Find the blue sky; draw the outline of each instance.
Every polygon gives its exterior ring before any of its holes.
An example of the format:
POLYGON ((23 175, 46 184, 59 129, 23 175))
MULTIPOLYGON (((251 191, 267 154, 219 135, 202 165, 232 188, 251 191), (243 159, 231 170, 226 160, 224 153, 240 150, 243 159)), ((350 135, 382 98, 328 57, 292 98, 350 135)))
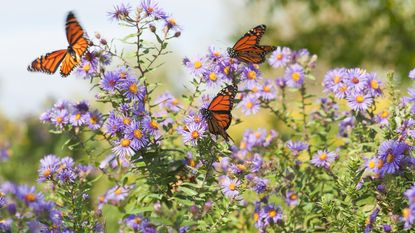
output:
MULTIPOLYGON (((115 37, 122 38, 126 31, 118 27, 116 22, 108 20, 107 12, 113 9, 114 1, 94 0, 83 0, 59 1, 53 0, 31 1, 18 0, 5 2, 0 9, 0 25, 3 31, 0 40, 0 112, 12 118, 17 119, 29 113, 37 115, 46 109, 44 105, 46 99, 51 97, 60 98, 67 98, 73 101, 92 98, 87 81, 72 75, 67 78, 60 78, 59 74, 51 75, 40 73, 32 73, 25 70, 29 63, 37 57, 47 52, 67 47, 64 29, 65 19, 68 11, 73 10, 84 29, 92 36, 96 30, 108 38, 115 37)), ((159 5, 168 11, 172 13, 184 30, 181 38, 171 43, 170 48, 177 56, 172 56, 178 60, 173 62, 179 64, 182 56, 196 56, 204 53, 209 45, 216 44, 224 49, 231 44, 227 39, 240 25, 234 20, 229 20, 229 14, 236 13, 242 6, 242 1, 234 1, 212 0, 207 1, 197 0, 159 0, 159 5), (232 5, 232 9, 228 8, 232 5)), ((137 5, 140 1, 122 1, 133 6, 137 5)))

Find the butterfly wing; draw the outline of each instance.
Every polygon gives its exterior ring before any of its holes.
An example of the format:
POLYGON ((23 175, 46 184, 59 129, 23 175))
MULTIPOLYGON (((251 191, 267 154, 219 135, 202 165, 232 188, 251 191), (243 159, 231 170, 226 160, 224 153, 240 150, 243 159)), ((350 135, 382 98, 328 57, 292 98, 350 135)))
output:
POLYGON ((82 38, 84 37, 84 31, 77 20, 73 12, 69 12, 66 21, 66 34, 69 45, 73 46, 74 45, 82 38))
POLYGON ((236 52, 240 51, 244 49, 248 49, 255 46, 259 44, 260 40, 265 32, 266 28, 266 26, 264 25, 258 25, 245 34, 244 36, 237 41, 233 47, 233 48, 236 52))
POLYGON ((47 74, 51 74, 55 73, 59 66, 65 58, 67 55, 67 51, 68 50, 64 49, 62 50, 58 50, 47 54, 40 57, 36 59, 29 65, 27 69, 30 71, 35 72, 35 71, 49 73, 47 74))
POLYGON ((209 105, 208 110, 211 116, 207 119, 208 127, 209 131, 213 134, 217 135, 221 135, 227 142, 230 137, 226 131, 230 125, 232 120, 232 116, 231 111, 233 107, 233 101, 235 97, 237 90, 236 86, 229 85, 221 90, 209 105))
POLYGON ((277 48, 273 46, 256 46, 248 49, 245 49, 241 51, 237 52, 237 56, 239 60, 252 63, 257 64, 261 63, 265 61, 265 55, 270 52, 274 51, 277 48))
POLYGON ((67 53, 64 58, 61 65, 60 69, 60 73, 62 77, 64 77, 68 76, 71 72, 80 62, 79 60, 75 60, 73 56, 72 56, 68 53, 67 53))

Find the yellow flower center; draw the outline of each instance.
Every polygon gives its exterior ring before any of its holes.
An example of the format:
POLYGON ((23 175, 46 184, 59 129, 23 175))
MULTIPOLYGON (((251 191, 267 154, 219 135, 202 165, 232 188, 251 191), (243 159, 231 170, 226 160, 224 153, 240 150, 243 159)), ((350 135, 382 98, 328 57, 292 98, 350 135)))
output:
POLYGON ((402 210, 402 214, 404 218, 404 219, 408 219, 410 216, 410 209, 409 208, 405 208, 402 210))
POLYGON ((239 170, 240 169, 241 171, 245 171, 246 170, 246 166, 242 164, 238 164, 237 166, 239 170))
POLYGON ((194 68, 197 69, 201 68, 202 66, 202 62, 200 61, 195 61, 194 64, 194 68))
POLYGON ((197 139, 199 136, 199 132, 197 131, 193 131, 191 134, 192 139, 197 139))
POLYGON ((353 77, 352 80, 352 81, 354 84, 358 84, 360 81, 357 77, 353 77))
POLYGON ((125 138, 121 140, 121 146, 124 147, 128 147, 130 144, 130 140, 126 138, 125 138))
POLYGON ((327 154, 326 153, 322 153, 319 158, 319 159, 323 161, 327 160, 327 154))
POLYGON ((212 54, 216 57, 220 57, 221 55, 222 54, 218 51, 216 51, 212 54))
POLYGON ((301 76, 299 72, 294 72, 291 76, 292 80, 297 81, 299 80, 301 76))
POLYGON ((95 116, 91 116, 90 119, 90 123, 92 124, 96 124, 97 122, 97 117, 95 116))
POLYGON ((290 197, 291 200, 297 200, 298 199, 298 195, 294 193, 295 194, 291 194, 290 197))
POLYGON ((394 155, 390 153, 387 155, 387 157, 386 161, 389 163, 393 162, 394 158, 394 155))
POLYGON ((134 220, 134 221, 136 224, 140 224, 142 221, 143 220, 139 217, 135 217, 134 220))
POLYGON ((373 89, 378 89, 379 88, 379 84, 378 81, 373 79, 374 80, 371 80, 370 84, 373 89))
POLYGON ((246 147, 247 145, 245 141, 241 141, 240 144, 240 149, 246 149, 246 147))
POLYGON ((91 64, 87 63, 81 68, 86 72, 88 72, 90 69, 90 65, 91 64))
POLYGON ((43 175, 44 177, 48 177, 51 173, 50 169, 46 169, 45 171, 44 169, 43 175))
POLYGON ((257 132, 254 134, 256 139, 259 139, 261 135, 259 132, 257 132))
POLYGON ((216 81, 217 80, 217 76, 216 73, 212 72, 209 74, 209 79, 212 81, 216 81))
POLYGON ((234 190, 236 189, 236 184, 232 182, 231 182, 228 187, 229 187, 229 189, 233 191, 234 190))
POLYGON ((268 216, 272 218, 276 216, 277 215, 277 211, 274 209, 268 211, 268 216))
POLYGON ((360 95, 357 95, 355 98, 358 103, 362 103, 364 100, 364 96, 360 95))
POLYGON ((123 118, 123 124, 126 125, 130 125, 131 121, 131 119, 127 117, 123 118))
POLYGON ((81 114, 78 112, 75 116, 75 120, 79 120, 81 118, 81 114))
POLYGON ((150 14, 155 11, 154 10, 154 9, 150 7, 147 9, 147 13, 150 14))
POLYGON ((246 108, 251 109, 253 107, 253 103, 250 101, 246 103, 246 108))
POLYGON ((377 168, 379 169, 382 168, 384 163, 383 160, 378 160, 377 168))
POLYGON ((173 18, 169 18, 168 21, 172 26, 175 26, 176 24, 176 20, 173 18))
POLYGON ((177 99, 174 99, 173 98, 172 103, 174 106, 178 105, 179 101, 177 99))
POLYGON ((122 189, 121 188, 117 188, 114 192, 117 196, 118 195, 122 194, 122 189))
POLYGON ((57 117, 56 118, 56 122, 59 124, 63 122, 63 118, 59 116, 57 117))
POLYGON ((258 213, 254 213, 253 218, 254 216, 254 221, 258 221, 259 219, 259 214, 258 213))
POLYGON ((383 111, 381 115, 381 118, 385 119, 386 118, 390 115, 389 114, 387 111, 383 111))
POLYGON ((137 84, 133 83, 134 84, 130 84, 129 87, 129 91, 134 94, 136 94, 138 92, 138 88, 137 84))
POLYGON ((271 90, 271 86, 267 85, 266 85, 263 87, 263 91, 269 93, 271 90))
POLYGON ((195 117, 194 118, 195 123, 200 123, 201 122, 201 118, 197 116, 195 117))
POLYGON ((376 166, 374 165, 376 165, 374 160, 373 159, 368 162, 368 167, 372 169, 376 166))
POLYGON ((230 68, 231 67, 227 66, 223 68, 223 71, 227 76, 230 72, 230 68))
POLYGON ((340 92, 344 93, 344 91, 345 93, 347 89, 347 85, 343 85, 345 86, 342 86, 339 88, 340 92))
POLYGON ((188 162, 189 166, 194 167, 196 166, 196 161, 192 159, 188 159, 190 160, 188 162))
POLYGON ((150 123, 150 127, 152 127, 154 129, 158 129, 159 125, 158 124, 155 120, 152 120, 150 123))
POLYGON ((370 218, 369 217, 365 219, 365 225, 368 225, 370 222, 370 218))
POLYGON ((341 80, 341 76, 337 75, 336 74, 333 78, 334 83, 336 84, 340 82, 341 80))
POLYGON ((139 129, 135 129, 133 133, 135 138, 140 139, 141 139, 143 135, 141 130, 139 129))
POLYGON ((247 75, 247 78, 251 80, 257 79, 256 78, 256 72, 254 71, 249 71, 247 75))
POLYGON ((281 60, 283 59, 283 55, 280 53, 279 52, 276 56, 276 59, 280 61, 281 60))
POLYGON ((24 198, 27 202, 32 202, 36 201, 36 195, 32 193, 27 193, 24 198))
POLYGON ((253 88, 252 86, 251 92, 254 93, 258 92, 258 89, 255 85, 253 88))

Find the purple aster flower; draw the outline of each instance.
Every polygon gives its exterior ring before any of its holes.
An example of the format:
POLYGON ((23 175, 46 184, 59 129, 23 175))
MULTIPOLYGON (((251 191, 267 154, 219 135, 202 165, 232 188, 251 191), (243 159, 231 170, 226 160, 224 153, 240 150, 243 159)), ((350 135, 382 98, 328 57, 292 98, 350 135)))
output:
POLYGON ((243 68, 241 76, 241 80, 247 87, 251 87, 257 85, 259 80, 261 79, 261 75, 259 71, 258 66, 253 65, 251 66, 247 66, 243 67, 243 68))
POLYGON ((50 109, 40 115, 39 119, 42 123, 51 122, 51 120, 53 115, 53 111, 54 110, 50 109))
POLYGON ((94 60, 90 61, 84 58, 82 58, 79 67, 77 67, 76 72, 78 76, 86 78, 90 78, 95 74, 97 66, 97 60, 94 60))
MULTIPOLYGON (((29 232, 48 232, 49 230, 47 226, 43 224, 36 220, 31 220, 33 221, 28 221, 27 224, 29 232)), ((0 229, 1 231, 1 227, 0 229)))
POLYGON ((36 190, 34 186, 30 187, 26 185, 22 185, 17 187, 16 196, 21 200, 25 202, 27 206, 33 206, 38 202, 43 200, 43 195, 40 193, 36 193, 36 190))
POLYGON ((164 27, 168 30, 166 31, 172 30, 178 32, 181 30, 181 27, 177 24, 176 19, 170 16, 170 17, 163 18, 164 22, 164 27))
POLYGON ((189 233, 190 231, 190 226, 181 226, 179 229, 179 233, 189 233))
POLYGON ((373 101, 372 97, 368 94, 365 94, 356 92, 347 97, 349 107, 356 111, 366 110, 370 107, 373 102, 373 101))
POLYGON ((145 130, 144 130, 139 122, 133 121, 131 125, 126 129, 126 134, 128 138, 131 138, 131 146, 133 149, 138 151, 139 150, 144 147, 148 144, 148 138, 147 138, 145 130))
POLYGON ((150 221, 146 219, 142 222, 141 227, 141 229, 142 233, 157 233, 155 226, 149 222, 150 221))
POLYGON ((341 83, 333 87, 333 92, 335 97, 339 99, 343 99, 347 97, 350 92, 350 89, 347 83, 341 83))
POLYGON ((159 9, 158 3, 152 0, 143 0, 141 3, 141 7, 142 7, 144 11, 146 16, 152 16, 156 18, 157 19, 163 19, 167 18, 167 14, 160 8, 159 9))
POLYGON ((120 131, 123 125, 123 122, 121 118, 117 116, 116 116, 114 112, 110 112, 110 113, 106 121, 105 126, 106 133, 111 134, 115 134, 120 131))
POLYGON ((84 125, 86 121, 85 114, 84 114, 79 111, 76 111, 78 112, 74 112, 71 116, 70 114, 69 121, 73 126, 80 126, 84 125))
POLYGON ((287 87, 288 86, 292 88, 299 88, 303 85, 304 81, 304 68, 297 64, 292 64, 294 65, 291 65, 286 69, 284 77, 285 77, 287 83, 287 87))
POLYGON ((122 66, 120 67, 114 71, 114 74, 119 77, 119 82, 121 82, 121 83, 128 80, 133 81, 137 80, 133 73, 132 75, 132 70, 124 66, 122 66))
POLYGON ((137 214, 133 214, 131 215, 130 215, 124 220, 127 226, 131 227, 135 232, 139 230, 141 227, 142 221, 143 223, 144 217, 141 215, 137 214))
POLYGON ((374 116, 374 121, 379 124, 382 125, 389 125, 389 112, 385 110, 381 112, 374 116))
POLYGON ((291 190, 286 192, 285 203, 286 201, 287 205, 292 206, 290 207, 298 205, 299 201, 297 193, 291 190))
POLYGON ((274 223, 275 224, 280 222, 281 220, 282 222, 282 211, 280 207, 276 207, 276 206, 272 204, 267 204, 269 205, 264 206, 262 214, 262 218, 265 220, 265 224, 270 224, 274 223))
POLYGON ((382 95, 382 91, 381 89, 382 83, 381 81, 376 79, 376 73, 371 72, 366 75, 367 81, 367 89, 368 89, 371 96, 376 97, 382 95))
POLYGON ((279 77, 281 78, 276 78, 275 81, 276 84, 279 88, 284 89, 286 87, 287 83, 286 79, 283 77, 279 77))
POLYGON ((266 191, 267 187, 268 181, 267 179, 259 178, 260 177, 255 177, 253 180, 254 185, 253 189, 257 194, 258 192, 258 194, 263 192, 266 191))
POLYGON ((180 111, 181 107, 179 104, 179 102, 171 93, 167 92, 163 93, 164 94, 159 95, 155 101, 159 106, 161 109, 165 109, 168 111, 176 112, 180 111))
POLYGON ((290 141, 292 140, 288 141, 286 145, 291 151, 295 157, 297 157, 301 151, 307 150, 309 145, 307 143, 300 141, 290 141))
POLYGON ((382 224, 384 232, 391 232, 392 230, 392 229, 391 225, 387 224, 383 224, 383 226, 382 224))
POLYGON ((143 126, 144 130, 148 131, 149 132, 154 135, 158 136, 160 134, 159 129, 160 128, 159 123, 154 119, 149 118, 148 116, 144 118, 143 122, 143 126))
POLYGON ((219 157, 218 162, 214 162, 213 164, 214 170, 220 173, 227 173, 230 163, 230 158, 228 157, 219 157))
POLYGON ((216 66, 213 67, 209 69, 208 68, 204 74, 203 72, 203 78, 206 83, 208 87, 214 87, 221 86, 226 76, 220 71, 220 67, 216 66))
POLYGON ((404 223, 404 229, 406 230, 410 228, 413 224, 415 219, 415 208, 413 207, 409 207, 411 208, 404 208, 402 211, 402 217, 401 219, 404 223))
POLYGON ((366 219, 365 224, 365 233, 369 233, 370 232, 372 227, 375 222, 376 218, 377 217, 379 212, 379 208, 375 208, 372 212, 370 216, 366 219))
POLYGON ((47 180, 48 179, 52 179, 53 176, 58 169, 59 167, 60 160, 56 156, 51 154, 44 157, 44 158, 40 160, 40 167, 38 171, 39 177, 38 181, 41 182, 43 182, 47 180))
POLYGON ((130 156, 134 154, 135 153, 132 147, 132 141, 130 138, 126 137, 123 138, 115 141, 115 145, 112 150, 115 155, 124 156, 130 156))
POLYGON ((266 80, 259 90, 258 95, 263 99, 269 101, 275 99, 276 97, 277 92, 275 88, 272 84, 270 80, 266 80))
POLYGON ((53 112, 51 120, 52 124, 53 124, 57 127, 61 128, 68 124, 69 119, 68 115, 68 111, 66 110, 61 110, 53 112))
POLYGON ((350 116, 345 118, 339 123, 339 130, 338 135, 343 137, 347 137, 349 132, 351 131, 354 126, 355 122, 355 120, 354 116, 350 116))
POLYGON ((124 96, 130 99, 142 101, 143 100, 145 95, 146 95, 146 90, 144 86, 139 84, 139 82, 135 80, 131 79, 127 79, 121 83, 120 86, 120 88, 123 92, 124 90, 124 96))
POLYGON ((12 223, 13 223, 12 219, 5 219, 0 221, 0 232, 11 233, 12 231, 12 223))
POLYGON ((412 69, 409 73, 408 75, 410 79, 411 78, 413 80, 415 80, 415 69, 412 69))
POLYGON ((334 68, 336 69, 329 70, 326 74, 324 80, 323 79, 324 90, 330 92, 335 92, 336 88, 338 87, 346 81, 346 69, 344 68, 334 68))
POLYGON ((239 180, 235 179, 231 179, 227 176, 225 176, 221 183, 222 193, 223 191, 224 195, 231 199, 238 199, 239 197, 239 191, 237 190, 238 186, 242 183, 239 180))
POLYGON ((102 115, 98 110, 94 110, 96 111, 89 112, 85 114, 85 121, 88 126, 91 130, 97 130, 101 128, 102 122, 102 115))
POLYGON ((105 72, 102 79, 100 83, 102 89, 106 91, 112 92, 116 90, 117 86, 119 83, 119 77, 116 73, 111 71, 106 71, 108 72, 105 72))
POLYGON ((255 114, 259 111, 260 107, 260 103, 257 97, 253 95, 248 95, 244 97, 240 103, 238 103, 238 106, 245 115, 251 115, 255 114))
POLYGON ((382 168, 384 162, 383 161, 383 160, 376 157, 371 157, 373 158, 365 158, 365 170, 369 172, 371 172, 377 174, 379 173, 379 169, 382 168))
POLYGON ((5 193, 1 192, 0 193, 0 209, 2 209, 7 203, 6 196, 5 198, 5 193))
POLYGON ((215 62, 222 58, 223 56, 222 57, 222 52, 216 49, 215 48, 212 44, 210 47, 209 45, 208 52, 208 56, 211 61, 215 62))
POLYGON ((84 178, 88 176, 93 171, 94 167, 91 165, 87 165, 79 164, 76 168, 77 173, 79 176, 84 178))
POLYGON ((367 82, 368 76, 366 70, 365 70, 358 68, 354 68, 352 69, 348 69, 347 72, 348 80, 347 85, 354 91, 358 92, 363 90, 366 86, 368 81, 367 82))
POLYGON ((109 17, 116 20, 122 20, 128 17, 131 10, 131 7, 129 5, 119 4, 114 6, 114 10, 113 11, 108 13, 109 17))
POLYGON ((401 164, 400 164, 402 160, 405 153, 409 150, 409 146, 406 143, 392 140, 389 140, 382 143, 379 148, 378 153, 379 158, 383 161, 383 165, 380 169, 380 172, 385 173, 395 173, 400 168, 401 164))
POLYGON ((126 198, 129 194, 128 192, 129 190, 128 186, 127 188, 126 188, 118 186, 114 186, 114 187, 108 190, 105 196, 106 202, 112 204, 112 205, 116 205, 126 198))
POLYGON ((283 67, 287 65, 291 62, 292 58, 292 54, 291 50, 287 47, 279 47, 279 45, 275 51, 274 49, 274 51, 268 59, 268 63, 275 68, 283 67))
POLYGON ((256 153, 253 156, 253 158, 251 162, 252 162, 250 169, 251 169, 251 172, 256 172, 260 171, 261 167, 262 169, 263 160, 260 154, 256 153))
POLYGON ((415 206, 414 203, 415 205, 415 185, 412 186, 412 187, 404 192, 404 194, 407 198, 409 201, 411 206, 415 206))
POLYGON ((329 152, 326 150, 319 150, 313 157, 311 161, 311 163, 317 167, 320 167, 329 168, 332 161, 333 162, 336 158, 337 156, 335 152, 329 152))
POLYGON ((67 110, 69 108, 69 104, 67 100, 60 100, 56 102, 53 107, 57 110, 67 110))

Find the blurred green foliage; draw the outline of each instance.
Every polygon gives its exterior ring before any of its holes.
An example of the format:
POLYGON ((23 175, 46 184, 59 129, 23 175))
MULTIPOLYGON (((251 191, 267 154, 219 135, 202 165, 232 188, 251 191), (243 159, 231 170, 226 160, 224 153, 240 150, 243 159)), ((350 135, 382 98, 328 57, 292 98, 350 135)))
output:
POLYGON ((314 54, 318 54, 319 58, 331 66, 361 67, 370 69, 381 68, 393 69, 404 78, 415 65, 415 1, 407 0, 349 0, 345 1, 329 0, 325 1, 315 0, 271 0, 267 1, 247 0, 247 14, 263 18, 269 26, 268 36, 280 46, 287 46, 294 49, 307 48, 314 54), (257 12, 263 12, 264 16, 257 12))

